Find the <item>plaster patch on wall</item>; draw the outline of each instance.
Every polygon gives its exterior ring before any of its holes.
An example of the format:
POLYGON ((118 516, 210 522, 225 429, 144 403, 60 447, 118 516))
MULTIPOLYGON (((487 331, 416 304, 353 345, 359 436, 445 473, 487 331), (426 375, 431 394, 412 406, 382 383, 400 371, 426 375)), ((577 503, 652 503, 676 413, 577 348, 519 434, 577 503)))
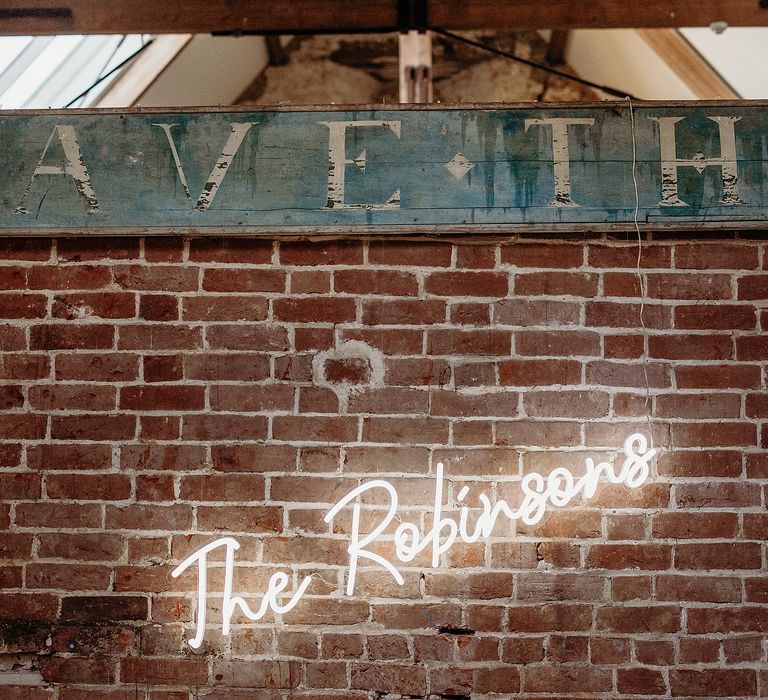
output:
POLYGON ((321 352, 314 356, 312 361, 313 381, 316 386, 328 388, 335 392, 339 399, 341 412, 346 413, 350 394, 362 388, 383 387, 385 370, 383 353, 364 342, 356 340, 349 340, 341 343, 334 348, 321 352))

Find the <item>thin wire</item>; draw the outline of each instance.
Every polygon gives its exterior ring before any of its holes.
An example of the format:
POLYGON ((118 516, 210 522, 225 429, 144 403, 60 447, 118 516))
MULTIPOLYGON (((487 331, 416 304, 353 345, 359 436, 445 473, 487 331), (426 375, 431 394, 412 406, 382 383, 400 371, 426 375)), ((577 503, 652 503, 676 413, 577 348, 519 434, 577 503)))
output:
POLYGON ((150 39, 138 49, 121 62, 95 81, 85 90, 68 102, 65 106, 65 108, 69 108, 79 100, 85 96, 102 82, 129 63, 153 43, 154 39, 150 39))
POLYGON ((646 292, 644 278, 641 271, 642 254, 643 250, 642 237, 639 225, 639 190, 637 176, 637 149, 635 119, 632 98, 627 96, 629 107, 631 125, 632 147, 632 175, 635 197, 635 204, 633 216, 634 226, 637 234, 638 250, 636 265, 636 274, 638 279, 640 291, 640 308, 639 317, 643 338, 643 348, 642 357, 645 386, 645 409, 651 448, 653 448, 653 437, 651 421, 651 400, 648 373, 647 330, 644 317, 646 292))
POLYGON ((513 54, 445 30, 434 27, 430 29, 435 33, 470 45, 534 68, 601 91, 620 98, 640 99, 627 92, 593 82, 537 62, 522 58, 513 54))
MULTIPOLYGON (((107 68, 115 56, 126 40, 126 35, 123 35, 115 47, 114 47, 109 56, 97 74, 96 79, 100 79, 107 68)), ((93 85, 82 97, 80 104, 77 106, 82 107, 83 102, 93 88, 93 85)))

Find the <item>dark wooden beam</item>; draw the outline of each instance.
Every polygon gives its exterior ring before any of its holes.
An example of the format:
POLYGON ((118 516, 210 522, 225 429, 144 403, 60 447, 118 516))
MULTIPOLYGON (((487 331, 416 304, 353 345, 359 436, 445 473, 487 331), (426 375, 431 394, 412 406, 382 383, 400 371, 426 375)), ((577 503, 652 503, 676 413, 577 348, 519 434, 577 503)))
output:
MULTIPOLYGON (((185 0, 12 0, 3 0, 0 10, 0 34, 109 33, 199 33, 218 32, 305 33, 393 30, 398 28, 397 0, 242 0, 207 0, 201 3, 185 0)), ((428 0, 428 25, 447 29, 557 29, 626 27, 645 28, 705 26, 720 20, 736 26, 768 26, 768 9, 761 9, 762 0, 644 0, 637 2, 622 0, 592 0, 588 3, 568 0, 439 0, 428 0)))

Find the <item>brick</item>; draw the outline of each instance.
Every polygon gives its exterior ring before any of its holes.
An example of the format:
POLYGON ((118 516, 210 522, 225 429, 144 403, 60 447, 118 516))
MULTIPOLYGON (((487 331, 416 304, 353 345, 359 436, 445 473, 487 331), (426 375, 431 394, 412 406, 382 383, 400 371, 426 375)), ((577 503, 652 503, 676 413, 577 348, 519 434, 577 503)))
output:
POLYGON ((695 274, 673 273, 649 273, 647 277, 646 289, 648 297, 660 299, 695 300, 732 299, 730 276, 721 274, 695 274))
POLYGON ((133 237, 118 237, 106 236, 102 237, 90 235, 86 237, 68 238, 58 238, 56 242, 57 260, 64 262, 80 262, 89 260, 112 259, 118 260, 135 258, 139 258, 139 238, 133 237))
POLYGON ((545 271, 527 274, 516 273, 514 280, 515 295, 534 296, 571 296, 594 297, 597 291, 598 276, 590 273, 585 273, 545 271))
POLYGON ((692 608, 688 610, 688 631, 692 634, 720 634, 727 635, 737 633, 759 632, 764 634, 768 628, 768 614, 765 607, 753 605, 709 607, 692 608))
POLYGON ((26 268, 20 266, 2 265, 0 268, 0 290, 23 290, 26 286, 26 276, 27 278, 26 268))
POLYGON ((286 329, 278 326, 254 325, 217 325, 206 328, 206 338, 211 349, 235 350, 284 351, 290 349, 286 329))
POLYGON ((194 349, 202 347, 202 331, 199 327, 195 327, 179 324, 155 325, 134 325, 126 324, 119 327, 118 348, 122 350, 175 350, 194 349))
POLYGON ((43 295, 4 293, 0 293, 0 318, 7 319, 24 319, 45 318, 47 311, 47 298, 43 295))
POLYGON ((272 259, 273 245, 271 241, 245 237, 241 238, 235 237, 220 238, 210 237, 194 238, 190 241, 189 257, 192 262, 215 262, 245 264, 269 264, 272 259))
MULTIPOLYGON (((282 508, 263 506, 201 506, 197 510, 197 517, 198 527, 204 531, 255 532, 278 532, 282 530, 282 508)), ((176 527, 173 529, 186 529, 183 527, 176 527)))
POLYGON ((608 394, 596 391, 585 391, 579 390, 561 391, 537 391, 527 392, 523 398, 523 404, 526 414, 530 416, 585 418, 595 418, 607 415, 609 404, 608 394))
POLYGON ((210 268, 204 270, 202 287, 204 291, 215 292, 241 292, 245 293, 264 292, 285 292, 287 275, 285 271, 276 269, 250 268, 210 268))
POLYGON ((30 387, 28 399, 31 407, 36 410, 54 411, 69 410, 100 411, 108 411, 116 409, 116 391, 114 387, 108 386, 80 385, 38 385, 30 387))
POLYGON ((96 317, 109 319, 124 318, 130 318, 136 316, 136 301, 133 293, 103 292, 57 294, 53 300, 51 314, 53 318, 72 320, 96 317))
POLYGON ((518 412, 518 394, 514 392, 504 391, 488 393, 476 393, 468 394, 449 391, 434 390, 431 395, 430 413, 434 416, 465 417, 490 416, 507 417, 515 417, 518 412))
POLYGON ((57 380, 71 380, 112 382, 129 381, 138 378, 139 359, 137 355, 110 352, 108 353, 79 353, 75 354, 57 353, 55 361, 55 375, 57 380))
POLYGON ((261 440, 266 439, 267 431, 267 423, 266 418, 246 415, 226 414, 190 414, 183 416, 182 435, 183 440, 204 441, 261 440))
POLYGON ((677 450, 669 452, 664 452, 656 458, 656 467, 660 476, 687 477, 709 476, 718 477, 738 477, 741 473, 741 454, 734 450, 698 450, 692 451, 677 450))
POLYGON ((308 298, 283 298, 275 299, 273 303, 275 318, 279 320, 293 322, 312 322, 341 323, 347 321, 354 321, 356 313, 354 300, 350 298, 332 297, 324 297, 319 296, 308 298))
POLYGON ((35 499, 39 497, 41 488, 41 479, 40 475, 32 473, 2 471, 0 474, 0 492, 4 499, 35 499))
POLYGON ((672 559, 671 546, 654 544, 599 544, 590 546, 587 556, 586 563, 588 568, 616 569, 664 570, 670 567, 672 559))
POLYGON ((737 298, 740 300, 748 300, 755 301, 768 299, 768 275, 764 274, 760 275, 751 275, 737 278, 737 298))
POLYGON ((120 389, 120 409, 132 411, 189 411, 202 410, 204 406, 204 396, 205 390, 203 386, 162 386, 157 385, 153 386, 125 386, 120 389))
POLYGON ((14 237, 4 237, 0 244, 0 259, 7 260, 23 260, 46 261, 50 259, 51 255, 51 239, 47 238, 29 237, 20 238, 14 237))
POLYGON ((364 324, 371 325, 425 325, 444 322, 446 317, 446 303, 439 300, 407 300, 395 299, 386 301, 372 300, 364 300, 362 306, 363 313, 362 318, 364 324))
POLYGON ((736 359, 741 361, 758 360, 764 360, 768 359, 768 339, 763 335, 758 336, 744 336, 736 337, 736 359))
MULTIPOLYGON (((589 266, 599 268, 636 268, 638 261, 638 247, 636 243, 630 246, 622 245, 589 245, 588 250, 589 266)), ((663 245, 651 245, 643 243, 640 253, 640 268, 665 268, 670 267, 672 246, 663 245)))
POLYGON ((84 561, 115 561, 122 557, 125 544, 123 537, 113 533, 99 532, 74 534, 68 533, 44 533, 39 535, 38 556, 45 558, 58 558, 70 560, 75 562, 84 561))
POLYGON ((351 265, 363 263, 363 247, 360 241, 333 241, 311 242, 307 241, 295 242, 280 242, 280 262, 285 265, 351 265))
POLYGON ((98 289, 110 285, 112 281, 112 275, 109 268, 105 266, 89 265, 79 265, 67 266, 59 265, 57 266, 33 266, 28 271, 28 288, 33 289, 72 290, 98 289))
POLYGON ((89 324, 52 324, 46 325, 33 326, 30 331, 30 349, 35 350, 97 349, 108 349, 113 346, 114 338, 114 327, 109 325, 89 324))
POLYGON ((422 667, 393 664, 382 665, 357 663, 352 665, 351 672, 351 685, 352 689, 371 690, 387 693, 398 693, 418 696, 426 694, 426 670, 422 667))
POLYGON ((510 354, 511 342, 511 336, 509 332, 493 330, 471 331, 464 331, 444 329, 428 330, 427 339, 428 346, 427 351, 429 355, 456 355, 505 356, 510 354))
POLYGON ((1 592, 0 597, 0 620, 9 620, 38 622, 52 621, 56 619, 59 601, 58 596, 47 593, 9 593, 1 592))
POLYGON ((110 469, 112 462, 112 448, 108 445, 51 444, 29 446, 27 453, 27 463, 30 469, 87 470, 101 470, 110 469))
POLYGON ((703 544, 695 543, 677 545, 675 553, 675 567, 679 569, 728 569, 732 570, 745 569, 759 569, 762 564, 760 545, 756 543, 728 542, 730 543, 707 543, 703 544))
POLYGON ((675 308, 675 328, 698 330, 755 330, 757 321, 756 312, 754 307, 718 304, 716 305, 705 305, 679 306, 675 308))
POLYGON ((46 355, 40 354, 24 354, 4 353, 0 365, 0 379, 7 380, 27 380, 42 379, 48 377, 50 370, 50 360, 46 355))
POLYGON ((652 533, 655 538, 666 539, 730 538, 736 536, 738 531, 738 516, 734 513, 725 513, 711 512, 701 513, 686 511, 684 512, 671 512, 654 514, 652 522, 652 533))
POLYGON ((153 294, 142 294, 140 298, 139 307, 139 317, 145 320, 152 321, 175 321, 179 319, 179 299, 173 295, 153 294))
POLYGON ((755 507, 760 505, 760 491, 758 485, 747 483, 717 482, 711 480, 704 483, 679 484, 676 489, 677 505, 682 508, 701 507, 709 508, 716 507, 734 508, 745 507, 755 507))
POLYGON ((58 499, 105 500, 123 500, 129 497, 131 492, 130 478, 122 474, 79 474, 51 474, 47 476, 47 491, 49 498, 58 499))
POLYGON ((425 279, 425 290, 428 294, 451 297, 482 297, 495 298, 504 297, 508 294, 509 288, 507 275, 499 272, 485 272, 453 271, 451 272, 437 272, 427 275, 425 279))
POLYGON ((733 349, 732 340, 729 335, 680 335, 651 336, 648 340, 649 356, 654 358, 675 359, 691 359, 720 360, 733 358, 733 349))
POLYGON ((112 441, 129 439, 133 438, 136 428, 136 416, 120 414, 115 415, 97 414, 81 415, 72 416, 53 416, 51 420, 51 435, 53 439, 72 440, 112 441))
POLYGON ((612 673, 608 670, 585 666, 551 665, 533 666, 526 668, 523 678, 523 692, 529 692, 540 693, 555 690, 562 693, 590 693, 609 692, 612 687, 612 673))
POLYGON ((145 238, 144 245, 144 257, 147 262, 181 262, 185 251, 186 245, 185 240, 176 236, 153 236, 145 238))
POLYGON ((262 321, 267 318, 268 308, 268 301, 265 297, 230 295, 201 295, 203 296, 185 297, 182 303, 182 318, 187 321, 262 321))
POLYGON ((634 606, 624 606, 602 607, 597 612, 597 629, 614 632, 625 633, 670 633, 677 632, 680 627, 680 609, 675 606, 669 606, 659 605, 650 607, 633 605, 634 606))
POLYGON ((674 696, 722 697, 742 697, 755 695, 757 691, 757 679, 756 672, 752 669, 673 669, 670 673, 670 681, 671 691, 674 696))
POLYGON ((704 366, 681 366, 673 368, 677 385, 679 389, 760 388, 760 370, 758 365, 708 365, 704 366))
POLYGON ((659 417, 700 419, 721 418, 739 418, 741 409, 741 398, 739 394, 712 393, 708 394, 685 394, 677 393, 673 394, 656 396, 656 412, 659 417))
POLYGON ((105 521, 107 529, 185 531, 190 529, 192 521, 192 508, 186 504, 163 505, 147 504, 132 504, 124 506, 108 505, 105 514, 105 521))
POLYGON ((461 303, 450 306, 449 313, 450 322, 457 325, 474 326, 486 326, 490 324, 490 305, 478 303, 461 303))
POLYGON ((663 675, 660 671, 648 668, 633 668, 631 669, 619 669, 617 672, 617 686, 620 693, 625 694, 651 695, 654 694, 666 694, 667 688, 663 675))
POLYGON ((356 270, 343 270, 335 271, 333 275, 333 287, 336 292, 367 295, 369 294, 395 296, 415 296, 418 292, 418 281, 412 273, 384 269, 380 270, 358 269, 356 270))
POLYGON ((532 326, 541 326, 578 325, 580 317, 580 308, 578 303, 573 301, 562 301, 547 299, 523 299, 515 298, 503 300, 493 305, 493 316, 496 324, 527 327, 532 326))
POLYGON ((512 245, 501 245, 501 263, 514 265, 518 267, 565 268, 581 267, 583 260, 583 248, 579 245, 520 243, 516 243, 512 245))
POLYGON ((741 579, 733 577, 663 575, 657 578, 657 596, 659 600, 670 601, 687 601, 721 603, 741 603, 741 579))
POLYGON ((297 270, 290 273, 290 292, 294 294, 318 294, 329 293, 331 290, 331 273, 328 271, 316 270, 297 270))
POLYGON ((288 445, 243 445, 214 445, 211 450, 212 465, 214 469, 226 472, 239 472, 294 471, 296 468, 297 452, 296 448, 288 445))
POLYGON ((126 266, 118 265, 113 268, 114 280, 117 285, 125 289, 148 291, 163 291, 170 292, 193 291, 198 290, 199 269, 193 266, 169 265, 132 265, 126 266))
POLYGON ((536 386, 578 384, 581 379, 581 363, 569 360, 509 360, 498 363, 499 384, 503 386, 536 386))
POLYGON ((569 357, 581 355, 596 356, 600 355, 600 342, 598 333, 586 331, 523 331, 515 333, 515 349, 519 355, 534 356, 564 356, 569 357))
POLYGON ((293 386, 280 384, 235 386, 227 384, 215 384, 210 386, 210 401, 211 409, 215 411, 235 411, 273 413, 279 411, 290 411, 293 407, 295 390, 293 386))
POLYGON ((208 677, 207 663, 205 659, 164 658, 138 657, 127 657, 120 660, 120 678, 123 683, 135 683, 159 685, 190 685, 201 686, 207 683, 208 677))
POLYGON ((8 324, 0 324, 0 350, 5 351, 15 351, 28 349, 25 337, 25 329, 21 327, 8 324))
POLYGON ((28 564, 26 571, 26 587, 30 589, 36 588, 78 591, 87 590, 107 590, 110 584, 110 570, 109 566, 91 565, 69 565, 55 563, 57 564, 28 564))
POLYGON ((451 369, 447 361, 438 359, 426 358, 385 360, 385 383, 390 386, 444 386, 450 381, 451 369))
POLYGON ((716 243, 704 244, 698 242, 691 244, 679 244, 675 246, 675 264, 676 268, 701 270, 710 269, 754 269, 758 267, 758 248, 751 244, 743 245, 723 243, 716 243))
POLYGON ((508 609, 508 629, 513 632, 573 631, 586 630, 591 627, 591 607, 584 605, 549 604, 545 605, 517 605, 508 609))
POLYGON ((340 338, 342 342, 350 340, 362 341, 388 355, 412 355, 421 353, 423 344, 423 331, 415 329, 404 329, 400 328, 394 329, 368 328, 364 329, 353 329, 341 331, 340 338))
POLYGON ((456 246, 456 264, 458 268, 491 269, 495 266, 495 246, 489 245, 478 245, 470 241, 468 245, 460 244, 456 246))
POLYGON ((368 258, 371 265, 394 265, 400 267, 409 266, 442 267, 449 267, 451 262, 452 248, 451 244, 439 242, 383 241, 371 241, 369 245, 368 258))
POLYGON ((365 418, 363 425, 363 440, 371 442, 402 444, 444 444, 448 438, 448 423, 444 420, 432 418, 365 418))
POLYGON ((47 417, 42 414, 20 413, 8 413, 6 414, 0 414, 0 434, 5 439, 20 439, 39 440, 44 438, 46 433, 47 417))

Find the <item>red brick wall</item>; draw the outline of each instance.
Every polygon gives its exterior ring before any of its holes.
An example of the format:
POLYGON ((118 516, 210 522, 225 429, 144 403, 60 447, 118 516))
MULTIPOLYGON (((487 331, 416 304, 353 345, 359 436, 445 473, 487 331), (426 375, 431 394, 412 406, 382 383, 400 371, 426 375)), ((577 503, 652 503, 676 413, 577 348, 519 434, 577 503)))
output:
MULTIPOLYGON (((279 243, 249 240, 84 239, 0 241, 0 537, 1 697, 5 700, 178 700, 190 697, 370 697, 372 692, 427 696, 507 693, 526 698, 674 696, 768 697, 766 650, 768 621, 766 393, 768 255, 756 241, 648 243, 644 252, 646 342, 640 327, 635 245, 609 242, 417 243, 402 241, 279 243), (603 485, 594 499, 550 515, 539 526, 500 526, 490 541, 454 547, 438 570, 417 559, 402 588, 377 566, 360 572, 354 597, 342 596, 350 513, 339 515, 331 530, 321 519, 332 504, 360 481, 383 475, 398 486, 402 517, 427 526, 435 463, 445 462, 450 497, 463 485, 512 499, 519 475, 563 465, 583 470, 585 456, 614 455, 629 432, 645 426, 644 342, 656 446, 663 450, 646 485, 637 490, 603 485), (240 626, 227 639, 211 628, 199 653, 189 649, 195 576, 170 577, 169 571, 194 549, 226 532, 240 538, 237 586, 255 602, 269 575, 294 563, 300 572, 318 572, 306 597, 282 620, 240 626)), ((365 527, 379 516, 366 507, 365 527)))

